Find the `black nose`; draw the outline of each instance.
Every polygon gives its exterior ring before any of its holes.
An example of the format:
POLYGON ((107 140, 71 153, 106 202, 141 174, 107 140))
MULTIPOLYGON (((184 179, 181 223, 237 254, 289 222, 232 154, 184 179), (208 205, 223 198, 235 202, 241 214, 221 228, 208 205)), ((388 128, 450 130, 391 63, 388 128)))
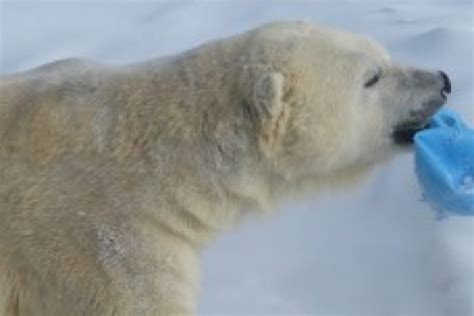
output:
POLYGON ((444 87, 443 87, 442 91, 447 93, 451 93, 451 83, 449 78, 445 72, 441 71, 439 71, 440 74, 443 79, 444 83, 444 87))

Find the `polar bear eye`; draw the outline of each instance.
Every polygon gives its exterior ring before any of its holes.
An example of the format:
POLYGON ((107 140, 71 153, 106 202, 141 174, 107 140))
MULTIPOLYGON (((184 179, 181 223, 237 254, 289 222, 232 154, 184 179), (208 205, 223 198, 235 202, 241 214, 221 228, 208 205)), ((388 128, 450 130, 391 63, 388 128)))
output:
POLYGON ((367 81, 365 82, 364 87, 367 88, 368 88, 376 84, 379 80, 381 76, 381 69, 379 68, 375 74, 367 81))

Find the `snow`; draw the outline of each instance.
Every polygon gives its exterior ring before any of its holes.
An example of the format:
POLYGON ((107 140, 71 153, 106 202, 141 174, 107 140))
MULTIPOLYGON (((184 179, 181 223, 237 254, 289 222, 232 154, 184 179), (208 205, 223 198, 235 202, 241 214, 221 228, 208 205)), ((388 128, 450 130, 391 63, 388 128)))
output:
MULTIPOLYGON (((325 315, 474 315, 474 219, 465 217, 436 221, 434 213, 420 200, 421 194, 415 178, 412 154, 404 154, 385 166, 378 167, 367 180, 352 190, 316 196, 311 200, 287 203, 274 217, 263 219, 250 219, 235 230, 224 235, 204 253, 202 290, 199 309, 201 314, 286 314, 303 313, 325 315)), ((1 2, 0 73, 9 73, 26 69, 54 59, 75 56, 85 56, 113 63, 124 63, 178 52, 208 40, 242 31, 267 21, 279 19, 306 19, 374 37, 388 47, 394 58, 401 61, 444 71, 449 74, 453 84, 449 104, 462 113, 463 118, 472 124, 474 120, 473 43, 473 2, 440 0, 407 1, 341 1, 252 1, 175 1, 171 2, 121 1, 80 1, 29 2, 19 1, 1 2)))

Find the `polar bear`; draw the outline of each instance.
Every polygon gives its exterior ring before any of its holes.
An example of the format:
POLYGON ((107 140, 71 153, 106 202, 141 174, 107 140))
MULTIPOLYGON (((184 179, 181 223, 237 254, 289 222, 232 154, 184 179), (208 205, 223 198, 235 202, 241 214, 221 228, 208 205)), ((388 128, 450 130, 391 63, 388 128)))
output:
POLYGON ((363 37, 315 26, 307 22, 278 22, 265 25, 241 34, 209 43, 178 55, 117 67, 76 59, 53 62, 26 72, 5 76, 1 80, 0 109, 0 167, 3 179, 0 184, 0 315, 187 315, 196 313, 200 250, 221 231, 229 228, 247 213, 266 212, 285 197, 300 192, 356 182, 371 166, 388 158, 425 125, 431 115, 444 103, 451 88, 448 77, 443 72, 419 69, 394 63, 381 46, 363 37))

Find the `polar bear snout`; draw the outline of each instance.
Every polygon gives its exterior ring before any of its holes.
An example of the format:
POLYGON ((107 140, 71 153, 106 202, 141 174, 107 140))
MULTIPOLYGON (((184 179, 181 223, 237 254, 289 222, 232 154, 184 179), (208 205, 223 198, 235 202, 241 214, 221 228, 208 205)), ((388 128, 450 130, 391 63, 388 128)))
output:
POLYGON ((447 74, 442 71, 432 71, 414 70, 409 72, 408 78, 404 79, 409 97, 403 102, 408 102, 408 106, 405 104, 399 107, 406 109, 401 111, 402 114, 400 119, 395 125, 393 131, 393 138, 396 144, 411 144, 416 133, 426 127, 431 117, 436 113, 438 109, 446 103, 447 98, 447 94, 451 93, 452 87, 451 82, 447 74))
POLYGON ((410 116, 413 121, 418 124, 421 125, 425 124, 430 118, 440 107, 446 103, 447 99, 447 94, 451 94, 451 82, 448 76, 444 71, 438 71, 433 74, 429 73, 429 77, 424 80, 428 82, 427 97, 423 100, 421 100, 421 107, 418 107, 414 110, 410 111, 410 116), (429 78, 434 76, 434 79, 429 78))

